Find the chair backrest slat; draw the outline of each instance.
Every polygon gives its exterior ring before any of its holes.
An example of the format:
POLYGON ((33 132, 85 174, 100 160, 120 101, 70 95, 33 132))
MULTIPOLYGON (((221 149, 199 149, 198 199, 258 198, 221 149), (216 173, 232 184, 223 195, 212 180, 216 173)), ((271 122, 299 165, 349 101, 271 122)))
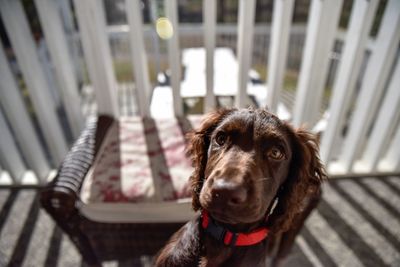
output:
POLYGON ((400 144, 400 127, 397 127, 396 133, 395 134, 391 142, 390 142, 388 150, 385 156, 382 161, 379 162, 377 167, 379 170, 393 172, 399 172, 400 170, 400 148, 399 150, 400 144))
POLYGON ((137 98, 137 102, 139 109, 140 115, 146 117, 150 116, 150 103, 149 96, 151 91, 148 70, 148 66, 146 53, 144 44, 143 33, 143 27, 141 10, 140 1, 126 1, 127 12, 127 16, 130 30, 129 35, 133 68, 135 81, 135 86, 137 98))
POLYGON ((324 162, 331 160, 333 147, 338 141, 340 130, 343 125, 348 107, 350 103, 351 96, 355 89, 357 78, 359 74, 364 56, 369 34, 374 17, 375 12, 377 8, 378 0, 373 0, 369 1, 363 0, 358 0, 354 2, 354 7, 351 16, 347 33, 345 39, 344 50, 342 54, 337 76, 333 88, 333 93, 329 113, 329 122, 325 131, 322 137, 321 146, 321 157, 324 162))
POLYGON ((253 47, 253 40, 254 24, 256 0, 239 0, 238 30, 237 50, 238 64, 238 88, 236 97, 235 102, 236 107, 244 107, 248 104, 247 89, 247 84, 249 80, 249 72, 251 64, 251 58, 253 47))
MULTIPOLYGON (((383 156, 383 149, 386 147, 387 143, 396 127, 396 123, 400 117, 400 111, 399 107, 400 103, 400 57, 398 57, 395 69, 392 76, 384 99, 382 103, 371 134, 368 140, 366 148, 363 154, 362 162, 366 171, 377 171, 377 166, 378 162, 383 156)), ((400 147, 398 147, 399 151, 400 147)))
POLYGON ((400 39, 400 1, 396 0, 390 0, 387 5, 376 40, 373 51, 363 78, 361 90, 359 94, 357 104, 351 121, 349 125, 348 134, 344 142, 342 153, 340 157, 340 161, 345 171, 350 171, 353 163, 358 156, 361 148, 366 138, 367 131, 371 124, 378 106, 380 100, 385 89, 385 83, 389 77, 390 71, 395 59, 400 39))
POLYGON ((215 0, 203 0, 203 13, 204 37, 204 44, 206 52, 206 94, 204 108, 204 112, 212 110, 215 106, 214 81, 214 54, 216 43, 216 4, 217 4, 215 0))
POLYGON ((106 33, 106 27, 104 15, 104 7, 102 1, 90 0, 85 1, 75 0, 74 2, 78 22, 80 30, 80 35, 84 52, 85 59, 87 63, 88 71, 95 93, 98 113, 118 116, 117 88, 117 84, 113 68, 108 37, 106 33))
POLYGON ((52 0, 35 0, 35 4, 37 8, 44 34, 55 69, 56 76, 61 90, 63 103, 71 129, 75 138, 77 138, 84 125, 83 117, 80 106, 80 97, 78 93, 78 84, 73 65, 67 45, 67 40, 65 36, 62 24, 56 2, 52 0))
POLYGON ((5 166, 11 174, 14 183, 18 184, 21 180, 27 169, 19 152, 14 140, 13 135, 7 124, 4 116, 1 110, 0 111, 0 157, 1 161, 5 166))
POLYGON ((171 84, 173 95, 173 102, 174 112, 176 116, 183 116, 183 105, 181 96, 180 91, 180 86, 182 74, 181 73, 181 62, 180 55, 179 36, 177 6, 177 0, 165 0, 165 10, 166 16, 169 20, 172 25, 173 32, 172 36, 168 40, 168 47, 169 65, 171 73, 171 84))
POLYGON ((3 46, 0 42, 0 81, 1 79, 0 88, 0 103, 3 109, 4 113, 7 117, 10 125, 13 129, 15 134, 15 138, 20 144, 23 149, 25 159, 30 166, 41 179, 45 179, 50 171, 50 168, 43 149, 39 141, 38 137, 31 121, 23 99, 14 77, 9 66, 4 50, 3 46))
POLYGON ((27 19, 20 1, 0 1, 0 11, 3 22, 16 55, 20 67, 26 82, 37 116, 40 125, 51 154, 56 164, 60 163, 64 157, 67 151, 67 146, 65 138, 57 117, 56 107, 50 93, 50 89, 46 80, 43 70, 39 61, 35 43, 29 28, 27 19))
POLYGON ((294 7, 294 0, 274 0, 274 6, 272 22, 272 27, 269 50, 268 72, 268 77, 267 84, 268 82, 267 102, 266 104, 271 111, 276 112, 278 103, 280 99, 280 90, 282 89, 284 78, 290 33, 292 19, 294 7))
POLYGON ((340 15, 343 0, 312 0, 307 30, 305 47, 303 53, 301 71, 297 87, 296 98, 293 114, 293 122, 297 127, 306 121, 309 127, 316 122, 320 106, 328 68, 329 58, 333 44, 340 15))

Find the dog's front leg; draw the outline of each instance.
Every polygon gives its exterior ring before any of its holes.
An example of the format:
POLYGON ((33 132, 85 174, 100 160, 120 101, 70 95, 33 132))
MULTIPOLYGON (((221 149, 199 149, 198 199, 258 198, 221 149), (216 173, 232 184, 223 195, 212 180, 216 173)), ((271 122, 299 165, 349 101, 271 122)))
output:
POLYGON ((187 223, 174 234, 167 243, 161 250, 158 255, 155 262, 155 267, 174 267, 197 266, 199 260, 200 248, 199 225, 198 218, 187 223))

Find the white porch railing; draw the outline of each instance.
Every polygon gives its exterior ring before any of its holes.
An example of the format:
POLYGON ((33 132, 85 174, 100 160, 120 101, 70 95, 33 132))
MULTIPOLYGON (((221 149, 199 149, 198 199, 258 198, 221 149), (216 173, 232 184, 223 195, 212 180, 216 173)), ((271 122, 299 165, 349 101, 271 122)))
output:
MULTIPOLYGON (((355 0, 352 8, 350 21, 344 37, 338 26, 342 1, 334 0, 311 0, 306 36, 292 117, 295 125, 307 124, 311 129, 319 120, 319 112, 327 78, 330 58, 335 40, 343 38, 344 48, 333 84, 326 121, 320 121, 319 125, 325 125, 321 141, 321 154, 332 177, 400 173, 400 69, 399 65, 400 19, 400 0, 388 0, 377 35, 373 40, 369 35, 378 5, 379 0, 355 0), (367 49, 370 54, 366 63, 365 71, 361 70, 367 49), (361 85, 356 86, 357 79, 361 85)), ((52 98, 30 29, 24 10, 19 0, 0 0, 0 14, 19 67, 22 73, 22 78, 16 75, 5 47, 0 47, 0 184, 42 183, 62 160, 68 149, 68 130, 75 138, 83 126, 84 117, 81 111, 81 97, 69 45, 60 11, 61 5, 63 16, 69 17, 72 12, 64 1, 34 0, 51 59, 55 69, 55 76, 62 101, 62 111, 58 110, 52 98)), ((115 76, 102 1, 90 0, 73 0, 87 71, 94 91, 98 112, 119 116, 118 95, 119 86, 115 76)), ((266 100, 261 106, 268 105, 275 112, 281 97, 292 28, 293 0, 274 0, 273 22, 270 29, 269 62, 265 63, 268 70, 268 92, 266 100)), ((126 0, 129 40, 133 66, 134 90, 139 116, 149 116, 152 90, 149 75, 144 35, 150 26, 143 26, 139 0, 126 0)), ((236 53, 239 71, 236 80, 239 89, 235 95, 235 106, 242 107, 249 104, 246 90, 253 49, 254 19, 256 0, 239 0, 239 6, 236 53)), ((206 87, 205 110, 215 108, 214 53, 217 46, 216 36, 222 26, 216 23, 216 5, 214 0, 203 0, 206 87)), ((165 13, 174 28, 173 38, 167 39, 174 114, 183 115, 183 101, 181 95, 181 52, 179 40, 180 25, 177 10, 177 1, 165 0, 165 13)))

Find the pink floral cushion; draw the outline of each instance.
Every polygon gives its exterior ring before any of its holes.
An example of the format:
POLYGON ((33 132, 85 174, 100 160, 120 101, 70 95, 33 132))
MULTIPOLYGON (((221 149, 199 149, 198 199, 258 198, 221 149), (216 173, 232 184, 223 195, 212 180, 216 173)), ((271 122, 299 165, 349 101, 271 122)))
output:
POLYGON ((85 179, 81 192, 81 198, 84 203, 119 202, 145 202, 176 201, 190 196, 188 181, 192 168, 189 160, 185 154, 185 134, 189 129, 198 125, 201 118, 197 116, 186 119, 164 119, 154 120, 135 117, 123 117, 115 121, 108 131, 93 165, 85 179))

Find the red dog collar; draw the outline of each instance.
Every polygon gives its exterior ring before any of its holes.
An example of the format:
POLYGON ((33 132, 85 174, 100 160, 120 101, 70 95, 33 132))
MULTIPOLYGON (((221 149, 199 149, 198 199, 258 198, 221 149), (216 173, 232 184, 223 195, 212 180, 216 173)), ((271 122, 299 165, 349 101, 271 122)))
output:
POLYGON ((228 230, 221 226, 216 224, 214 220, 208 215, 207 211, 203 210, 201 216, 202 220, 201 223, 203 229, 209 234, 216 239, 222 242, 228 246, 250 246, 258 243, 264 240, 268 235, 269 229, 265 227, 258 228, 248 233, 235 233, 228 230))

